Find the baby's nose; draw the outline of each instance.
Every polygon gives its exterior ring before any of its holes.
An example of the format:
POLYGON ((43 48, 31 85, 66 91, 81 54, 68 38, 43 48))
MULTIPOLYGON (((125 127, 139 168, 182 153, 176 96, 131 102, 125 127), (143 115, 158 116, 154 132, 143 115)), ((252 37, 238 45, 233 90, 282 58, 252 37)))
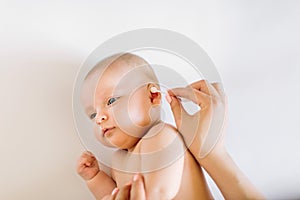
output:
POLYGON ((96 120, 97 124, 101 124, 103 121, 107 120, 108 117, 105 115, 98 115, 100 116, 96 116, 96 120))

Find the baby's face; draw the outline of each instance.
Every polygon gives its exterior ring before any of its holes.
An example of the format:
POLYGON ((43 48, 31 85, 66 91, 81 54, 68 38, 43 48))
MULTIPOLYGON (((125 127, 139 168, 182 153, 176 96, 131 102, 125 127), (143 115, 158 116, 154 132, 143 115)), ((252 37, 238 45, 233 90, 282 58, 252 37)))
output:
POLYGON ((134 69, 126 65, 126 63, 121 61, 111 65, 101 73, 99 70, 91 75, 84 83, 82 93, 82 101, 85 111, 88 116, 94 123, 94 131, 97 138, 101 143, 107 146, 116 147, 122 149, 131 149, 147 131, 153 122, 159 119, 159 110, 155 110, 157 106, 153 102, 153 95, 150 91, 149 84, 145 83, 145 78, 140 74, 140 70, 134 69))

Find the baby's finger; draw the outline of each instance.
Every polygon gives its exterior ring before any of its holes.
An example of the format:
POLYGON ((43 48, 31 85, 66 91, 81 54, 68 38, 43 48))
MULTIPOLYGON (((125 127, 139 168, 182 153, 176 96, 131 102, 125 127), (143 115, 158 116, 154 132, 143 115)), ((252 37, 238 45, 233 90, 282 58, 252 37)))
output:
POLYGON ((88 167, 98 167, 98 162, 96 158, 94 157, 92 157, 88 155, 85 155, 81 156, 79 160, 78 161, 77 167, 79 169, 77 170, 78 172, 83 170, 88 167))
POLYGON ((80 157, 78 160, 77 164, 78 168, 85 167, 85 163, 87 162, 87 159, 83 157, 80 157))
POLYGON ((88 166, 87 167, 87 162, 83 161, 85 160, 80 160, 77 165, 77 166, 76 170, 78 174, 80 174, 84 173, 84 172, 88 166))
POLYGON ((83 166, 85 165, 78 165, 76 169, 77 173, 80 174, 82 173, 85 167, 83 166))
POLYGON ((92 165, 93 161, 94 160, 90 160, 89 158, 82 157, 84 158, 82 158, 79 160, 79 164, 78 165, 80 166, 87 167, 92 165))
POLYGON ((82 156, 85 156, 94 157, 93 153, 89 151, 84 151, 86 152, 83 152, 82 156))
POLYGON ((96 158, 93 154, 89 153, 83 153, 82 158, 82 159, 86 159, 88 163, 89 162, 92 162, 96 160, 96 158))

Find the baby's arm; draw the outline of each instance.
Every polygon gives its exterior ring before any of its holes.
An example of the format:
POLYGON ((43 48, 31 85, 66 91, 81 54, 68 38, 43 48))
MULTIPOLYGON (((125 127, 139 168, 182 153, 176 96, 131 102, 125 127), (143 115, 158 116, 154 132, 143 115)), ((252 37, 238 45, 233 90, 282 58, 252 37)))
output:
POLYGON ((78 161, 77 172, 86 182, 88 187, 95 197, 95 198, 100 200, 101 199, 106 195, 111 194, 112 190, 116 187, 116 185, 112 178, 107 175, 106 173, 99 169, 98 161, 97 160, 92 153, 88 152, 84 152, 78 161))
POLYGON ((141 160, 142 168, 147 171, 152 169, 152 171, 148 173, 144 173, 144 178, 146 194, 146 199, 173 199, 176 195, 179 190, 181 182, 183 172, 184 164, 184 146, 181 138, 177 135, 176 130, 171 127, 166 125, 161 131, 155 135, 142 140, 140 150, 141 156, 141 160), (172 144, 174 145, 172 149, 166 150, 172 144), (150 156, 155 154, 157 155, 149 159, 150 156), (178 153, 174 153, 175 148, 178 153), (165 166, 161 164, 165 162, 165 166))

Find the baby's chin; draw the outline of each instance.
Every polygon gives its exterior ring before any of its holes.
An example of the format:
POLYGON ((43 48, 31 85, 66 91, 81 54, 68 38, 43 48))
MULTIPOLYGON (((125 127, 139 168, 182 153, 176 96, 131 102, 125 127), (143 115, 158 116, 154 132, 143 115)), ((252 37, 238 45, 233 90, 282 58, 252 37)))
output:
POLYGON ((99 140, 98 138, 98 140, 103 146, 111 148, 119 148, 115 145, 114 145, 111 143, 107 141, 99 140))
POLYGON ((95 135, 98 142, 104 146, 112 148, 116 148, 115 147, 114 145, 109 142, 111 141, 108 141, 108 140, 104 138, 102 131, 101 133, 96 133, 95 135))
MULTIPOLYGON (((112 133, 108 134, 105 137, 102 133, 101 136, 98 136, 97 139, 102 145, 110 148, 118 148, 116 149, 128 148, 126 147, 121 147, 121 143, 122 145, 124 140, 120 140, 120 136, 121 137, 123 136, 118 134, 120 134, 119 130, 116 131, 112 133)), ((132 148, 130 147, 132 146, 128 147, 129 148, 132 148)), ((122 134, 124 134, 123 132, 122 134)))
POLYGON ((117 144, 113 144, 108 142, 101 142, 101 144, 107 147, 121 150, 127 150, 133 148, 135 146, 136 142, 134 142, 131 144, 124 146, 123 144, 122 146, 117 144))

